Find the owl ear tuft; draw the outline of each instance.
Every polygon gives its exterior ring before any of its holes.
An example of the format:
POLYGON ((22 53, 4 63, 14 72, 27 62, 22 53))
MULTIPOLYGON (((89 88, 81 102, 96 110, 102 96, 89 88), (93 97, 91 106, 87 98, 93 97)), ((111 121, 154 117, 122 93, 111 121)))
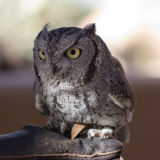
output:
POLYGON ((42 30, 44 33, 47 32, 47 31, 49 27, 49 23, 45 24, 45 25, 42 30))
POLYGON ((48 32, 49 24, 48 22, 47 25, 46 23, 42 30, 43 36, 46 40, 48 36, 48 32))
POLYGON ((96 30, 96 26, 95 23, 90 23, 92 24, 88 24, 85 28, 84 26, 83 31, 85 31, 85 33, 90 34, 95 34, 96 30))

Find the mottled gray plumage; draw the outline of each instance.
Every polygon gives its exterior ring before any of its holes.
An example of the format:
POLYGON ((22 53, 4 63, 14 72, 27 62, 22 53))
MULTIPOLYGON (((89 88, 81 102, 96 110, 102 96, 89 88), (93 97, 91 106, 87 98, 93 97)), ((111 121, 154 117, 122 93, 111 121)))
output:
POLYGON ((34 67, 36 75, 36 78, 34 86, 36 107, 41 113, 49 117, 53 117, 54 121, 53 125, 63 133, 71 128, 74 123, 87 124, 94 128, 101 129, 107 127, 114 129, 114 133, 118 133, 119 130, 125 126, 129 120, 133 110, 134 98, 133 92, 126 78, 122 67, 119 61, 112 56, 106 45, 100 37, 95 34, 95 24, 91 24, 83 28, 69 27, 61 28, 49 31, 47 29, 47 24, 35 39, 34 50, 34 67), (66 56, 66 52, 70 47, 78 48, 81 52, 79 57, 75 59, 72 59, 66 56), (43 61, 39 56, 39 51, 42 50, 46 57, 43 61))

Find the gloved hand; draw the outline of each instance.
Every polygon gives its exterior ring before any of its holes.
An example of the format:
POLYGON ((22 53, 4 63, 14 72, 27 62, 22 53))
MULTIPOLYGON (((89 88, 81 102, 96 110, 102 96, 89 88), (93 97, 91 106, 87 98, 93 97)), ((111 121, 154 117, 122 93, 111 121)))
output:
POLYGON ((120 158, 123 147, 119 141, 115 139, 105 139, 100 141, 99 137, 92 139, 84 138, 70 139, 61 135, 61 134, 48 130, 48 129, 33 125, 26 125, 21 129, 13 133, 8 134, 0 135, 0 160, 12 159, 17 160, 15 159, 32 160, 69 160, 119 160, 120 158))

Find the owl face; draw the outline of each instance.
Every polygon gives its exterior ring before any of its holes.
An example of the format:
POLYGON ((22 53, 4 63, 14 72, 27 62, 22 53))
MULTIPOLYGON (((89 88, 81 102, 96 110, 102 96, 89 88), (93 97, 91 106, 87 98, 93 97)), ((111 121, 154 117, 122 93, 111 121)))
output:
MULTIPOLYGON (((87 77, 88 71, 89 66, 91 66, 93 60, 97 53, 96 52, 96 46, 92 40, 86 33, 89 30, 85 28, 83 29, 71 27, 65 28, 60 28, 55 30, 49 31, 48 32, 46 27, 44 27, 44 28, 38 35, 35 41, 34 50, 34 65, 37 76, 44 82, 53 79, 53 80, 57 79, 67 81, 75 81, 80 80, 83 78, 87 77)), ((92 30, 91 34, 94 34, 93 27, 89 29, 92 30)))

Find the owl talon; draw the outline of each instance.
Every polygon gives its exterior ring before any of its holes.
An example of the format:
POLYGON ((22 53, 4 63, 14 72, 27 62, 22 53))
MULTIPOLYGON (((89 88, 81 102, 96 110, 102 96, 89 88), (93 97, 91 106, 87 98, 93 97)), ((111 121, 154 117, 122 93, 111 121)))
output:
POLYGON ((109 128, 105 128, 101 130, 97 129, 89 129, 88 132, 88 137, 89 139, 93 139, 93 137, 100 137, 100 141, 106 138, 108 138, 112 136, 113 129, 109 128))
POLYGON ((106 138, 105 137, 103 134, 100 138, 100 142, 101 141, 106 138))

